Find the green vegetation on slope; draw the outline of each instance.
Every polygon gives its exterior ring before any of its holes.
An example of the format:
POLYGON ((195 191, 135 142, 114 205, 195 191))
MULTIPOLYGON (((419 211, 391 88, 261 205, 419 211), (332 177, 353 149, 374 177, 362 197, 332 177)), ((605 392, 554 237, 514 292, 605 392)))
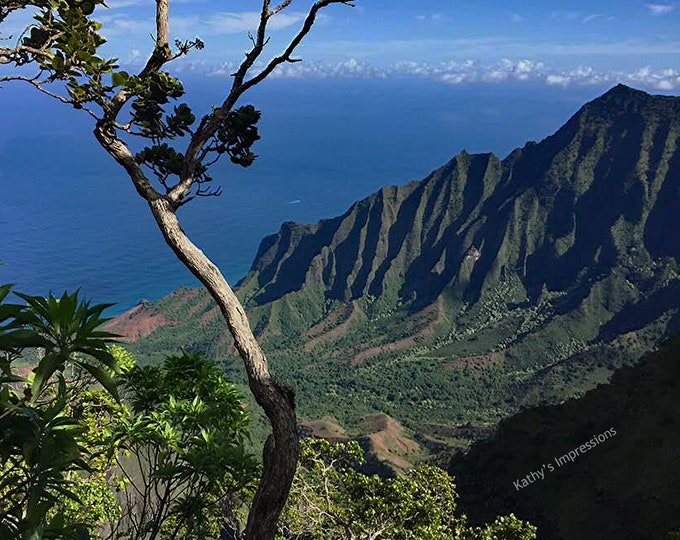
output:
MULTIPOLYGON (((248 418, 239 394, 214 363, 191 353, 167 357, 161 365, 138 367, 129 352, 111 343, 114 336, 100 330, 103 307, 78 301, 77 294, 43 298, 20 295, 27 305, 5 303, 10 286, 0 287, 0 534, 5 540, 48 539, 152 540, 242 538, 246 517, 254 498, 254 483, 261 466, 244 448, 248 418), (19 376, 18 360, 36 359, 38 346, 43 354, 28 376, 19 376)), ((451 477, 442 468, 413 467, 403 477, 386 479, 360 471, 365 456, 356 441, 335 444, 328 441, 307 439, 301 442, 301 458, 286 509, 277 527, 279 540, 451 540, 534 540, 536 528, 510 515, 494 518, 490 524, 469 527, 466 517, 456 513, 457 494, 451 477)))
MULTIPOLYGON (((653 96, 619 85, 578 111, 560 130, 540 143, 529 143, 502 161, 490 154, 461 154, 420 182, 385 188, 352 206, 344 215, 312 225, 285 223, 279 233, 264 239, 250 272, 237 288, 247 306, 251 321, 278 375, 296 388, 299 414, 310 419, 332 414, 351 435, 359 435, 361 418, 379 411, 398 419, 413 435, 434 446, 465 446, 524 405, 565 400, 606 381, 617 367, 631 364, 680 326, 680 274, 678 266, 680 239, 667 231, 678 230, 677 191, 680 186, 680 98, 653 96)), ((131 346, 141 362, 155 362, 182 346, 205 353, 224 364, 230 376, 238 378, 231 340, 208 297, 201 291, 182 290, 145 309, 140 317, 163 317, 167 322, 131 346)))

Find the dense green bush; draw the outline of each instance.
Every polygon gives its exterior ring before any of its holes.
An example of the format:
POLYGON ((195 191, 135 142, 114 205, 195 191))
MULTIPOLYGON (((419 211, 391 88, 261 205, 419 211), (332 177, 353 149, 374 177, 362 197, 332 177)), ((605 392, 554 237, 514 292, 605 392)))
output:
POLYGON ((130 411, 119 423, 115 436, 126 453, 117 455, 116 461, 129 484, 123 503, 125 520, 113 528, 117 537, 135 539, 174 538, 191 539, 218 538, 222 529, 239 526, 228 521, 241 505, 234 501, 247 494, 257 476, 258 462, 245 451, 248 417, 243 405, 243 398, 233 385, 226 380, 217 366, 199 355, 183 354, 166 358, 161 366, 135 367, 120 377, 121 394, 130 411))
POLYGON ((113 539, 217 538, 248 493, 259 469, 256 461, 245 450, 248 416, 242 405, 243 398, 212 362, 189 353, 168 357, 160 367, 136 367, 130 353, 112 344, 114 335, 100 330, 106 305, 91 306, 78 300, 77 294, 45 298, 17 294, 25 304, 8 303, 9 285, 0 288, 0 538, 7 539, 77 538, 89 531, 90 536, 113 539))
POLYGON ((321 439, 304 439, 302 443, 300 462, 289 500, 279 525, 279 540, 491 540, 533 540, 537 529, 511 515, 498 518, 494 523, 483 527, 467 526, 465 516, 455 514, 457 497, 453 478, 442 469, 430 466, 415 467, 397 478, 382 478, 376 475, 366 475, 357 469, 363 462, 363 453, 358 442, 334 443, 321 439))
POLYGON ((18 294, 25 304, 6 303, 11 286, 2 286, 0 292, 0 500, 0 538, 69 538, 92 523, 88 517, 74 511, 71 502, 89 510, 88 515, 114 519, 107 509, 96 504, 91 508, 92 498, 115 507, 111 496, 92 493, 98 489, 99 458, 107 452, 110 439, 93 437, 88 427, 88 416, 74 412, 85 407, 89 399, 80 391, 96 382, 112 396, 112 406, 116 409, 118 397, 113 377, 117 367, 115 359, 107 347, 113 336, 98 329, 104 319, 100 317, 106 305, 91 306, 84 302, 79 302, 76 294, 44 298, 18 294), (29 360, 37 364, 27 376, 20 375, 17 362, 29 360))

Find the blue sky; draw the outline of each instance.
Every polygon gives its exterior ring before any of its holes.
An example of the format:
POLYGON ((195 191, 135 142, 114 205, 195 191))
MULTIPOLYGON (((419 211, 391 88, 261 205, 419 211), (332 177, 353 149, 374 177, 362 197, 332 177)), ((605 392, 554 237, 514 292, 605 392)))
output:
MULTIPOLYGON (((620 81, 652 89, 672 91, 680 87, 680 0, 570 0, 526 0, 522 2, 506 0, 357 0, 355 8, 339 5, 329 7, 300 50, 304 63, 286 66, 277 76, 298 77, 379 77, 406 75, 431 77, 450 84, 515 80, 538 80, 552 85, 591 84, 620 81)), ((207 48, 182 61, 181 69, 221 74, 231 70, 248 46, 247 30, 256 27, 259 0, 174 0, 172 4, 173 36, 187 39, 198 35, 206 42, 207 48)), ((97 11, 97 16, 104 24, 104 33, 109 39, 108 50, 127 64, 142 63, 150 49, 153 26, 154 1, 148 0, 109 0, 110 9, 97 11)), ((291 5, 272 20, 270 55, 283 45, 299 25, 311 2, 307 0, 294 0, 291 5)), ((26 17, 17 17, 9 23, 17 27, 26 22, 26 17)))

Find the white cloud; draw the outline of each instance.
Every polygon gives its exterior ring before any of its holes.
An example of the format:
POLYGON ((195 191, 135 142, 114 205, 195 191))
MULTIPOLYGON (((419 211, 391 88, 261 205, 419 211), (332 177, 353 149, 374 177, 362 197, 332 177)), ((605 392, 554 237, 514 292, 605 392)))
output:
POLYGON ((524 17, 521 15, 517 13, 512 13, 510 17, 510 20, 514 23, 519 23, 523 21, 524 21, 524 17))
POLYGON ((647 66, 640 69, 632 73, 626 75, 626 78, 629 82, 660 90, 673 90, 680 87, 680 72, 671 68, 660 70, 655 70, 647 66))
MULTIPOLYGON (((182 36, 218 36, 255 31, 259 23, 260 12, 218 12, 203 16, 181 16, 171 17, 171 30, 173 35, 182 36)), ((102 33, 108 38, 115 36, 124 35, 131 37, 144 37, 155 33, 154 21, 150 18, 135 18, 125 14, 104 14, 97 19, 103 24, 102 33)), ((286 13, 282 12, 271 18, 268 25, 268 30, 276 30, 285 28, 300 22, 304 19, 306 13, 298 12, 286 13)))
POLYGON ((98 17, 98 21, 102 23, 102 34, 108 39, 115 36, 126 35, 128 38, 140 36, 147 36, 155 33, 155 29, 154 22, 148 18, 140 19, 132 18, 127 15, 107 14, 98 17))
POLYGON ((578 11, 552 11, 549 16, 551 20, 574 23, 579 22, 582 24, 586 24, 596 19, 605 17, 605 14, 599 13, 593 13, 578 11))
POLYGON ((519 80, 525 80, 529 78, 532 74, 542 71, 544 66, 543 62, 537 62, 529 60, 520 60, 517 64, 512 66, 512 71, 516 76, 519 80))
POLYGON ((402 62, 395 64, 389 72, 390 75, 408 75, 425 77, 448 84, 491 83, 499 83, 509 81, 527 81, 542 82, 551 86, 588 85, 605 85, 620 82, 647 89, 668 91, 680 88, 680 72, 674 68, 657 69, 646 67, 631 71, 599 71, 590 66, 581 66, 568 70, 557 70, 548 66, 545 62, 526 59, 515 61, 503 58, 499 63, 487 65, 471 60, 460 62, 450 61, 435 65, 415 62, 402 62))
MULTIPOLYGON (((497 84, 514 81, 518 83, 526 82, 541 83, 551 86, 590 85, 606 86, 620 82, 648 90, 672 91, 680 88, 680 71, 675 68, 659 68, 645 67, 630 71, 598 70, 586 64, 565 70, 556 69, 545 62, 534 59, 524 59, 514 60, 507 58, 495 63, 488 64, 470 59, 459 61, 450 60, 439 63, 432 63, 412 61, 400 61, 388 67, 379 67, 360 59, 350 58, 336 62, 321 62, 307 61, 279 66, 272 74, 272 78, 303 79, 379 79, 408 76, 428 79, 451 85, 478 84, 497 84)), ((189 72, 213 76, 229 76, 238 68, 234 62, 217 65, 208 61, 195 61, 185 57, 173 65, 178 72, 189 72)), ((258 62, 251 71, 255 73, 263 68, 264 64, 258 62)), ((139 62, 141 57, 132 52, 128 59, 139 62)))
POLYGON ((567 86, 571 84, 597 84, 607 82, 612 79, 610 74, 596 72, 591 66, 580 66, 574 69, 557 73, 551 73, 547 75, 545 80, 548 85, 554 85, 567 86))
MULTIPOLYGON (((378 68, 357 59, 350 58, 340 62, 301 62, 282 64, 272 73, 271 78, 286 79, 379 79, 388 77, 390 73, 386 70, 378 68)), ((237 70, 237 63, 229 62, 216 66, 207 62, 184 60, 177 63, 178 72, 190 72, 219 77, 229 76, 237 70)), ((257 62, 250 71, 256 73, 264 68, 265 64, 261 62, 257 62)))
MULTIPOLYGON (((219 35, 232 34, 256 30, 260 19, 260 12, 245 12, 241 13, 223 12, 219 12, 207 17, 192 17, 185 20, 185 24, 195 24, 195 32, 199 31, 203 34, 210 35, 219 35)), ((306 14, 302 12, 281 12, 269 20, 268 27, 271 30, 286 28, 303 20, 306 14)), ((181 24, 180 20, 176 21, 181 24)))
POLYGON ((527 80, 534 74, 542 69, 543 65, 541 62, 536 62, 529 60, 520 60, 516 63, 508 59, 502 59, 497 65, 486 68, 482 67, 478 70, 479 80, 490 82, 500 82, 508 80, 527 80))
POLYGON ((417 19, 423 21, 432 21, 430 22, 442 21, 446 20, 446 16, 444 14, 440 13, 434 13, 430 14, 421 14, 416 16, 417 19))
POLYGON ((131 66, 138 66, 143 64, 144 57, 143 59, 142 52, 138 49, 134 48, 129 51, 126 59, 126 63, 131 66))
POLYGON ((661 15, 669 13, 675 10, 675 6, 671 4, 667 4, 651 3, 644 6, 654 15, 661 15))
POLYGON ((585 14, 581 12, 577 11, 555 11, 550 14, 550 19, 554 20, 565 21, 569 22, 570 21, 575 21, 583 18, 585 14))
POLYGON ((537 74, 543 73, 544 63, 526 59, 515 61, 506 58, 495 64, 485 65, 470 59, 461 62, 449 61, 433 65, 425 63, 409 62, 401 62, 394 65, 389 73, 422 76, 430 78, 449 84, 461 84, 479 82, 500 82, 512 80, 518 80, 523 81, 535 78, 537 74))
POLYGON ((680 88, 680 72, 673 68, 655 69, 647 66, 631 72, 613 71, 598 72, 591 67, 587 66, 567 71, 547 74, 545 81, 548 85, 556 85, 565 86, 574 85, 613 84, 617 82, 621 82, 638 87, 654 90, 668 91, 680 88))
POLYGON ((586 16, 581 20, 581 24, 586 24, 594 20, 603 16, 602 14, 590 14, 586 16))
POLYGON ((107 0, 106 3, 109 9, 123 9, 132 6, 141 4, 143 2, 140 0, 107 0))
POLYGON ((563 75, 553 74, 549 74, 546 78, 546 83, 549 85, 554 85, 567 86, 571 82, 568 76, 563 75))

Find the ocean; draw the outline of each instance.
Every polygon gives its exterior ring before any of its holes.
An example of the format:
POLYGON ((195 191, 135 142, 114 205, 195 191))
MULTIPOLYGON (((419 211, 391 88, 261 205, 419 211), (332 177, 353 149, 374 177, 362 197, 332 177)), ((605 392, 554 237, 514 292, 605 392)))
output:
MULTIPOLYGON (((353 203, 385 185, 398 185, 422 178, 465 148, 468 152, 493 152, 502 157, 528 140, 539 140, 557 130, 582 104, 606 91, 606 87, 552 87, 520 82, 455 86, 422 79, 353 80, 293 80, 275 79, 256 87, 243 103, 251 103, 263 112, 260 127, 261 139, 254 148, 259 157, 251 168, 241 169, 225 159, 212 169, 216 183, 224 189, 221 197, 196 199, 179 212, 184 228, 234 284, 247 273, 262 237, 276 232, 284 220, 308 223, 341 214, 353 203)), ((116 305, 107 314, 116 315, 144 299, 154 300, 179 287, 198 284, 166 247, 149 211, 122 170, 104 153, 92 136, 92 121, 86 114, 64 106, 20 83, 0 87, 0 283, 16 283, 16 290, 40 295, 80 289, 83 297, 116 305)), ((188 98, 197 114, 207 112, 227 88, 228 80, 194 76, 184 79, 188 98)))

